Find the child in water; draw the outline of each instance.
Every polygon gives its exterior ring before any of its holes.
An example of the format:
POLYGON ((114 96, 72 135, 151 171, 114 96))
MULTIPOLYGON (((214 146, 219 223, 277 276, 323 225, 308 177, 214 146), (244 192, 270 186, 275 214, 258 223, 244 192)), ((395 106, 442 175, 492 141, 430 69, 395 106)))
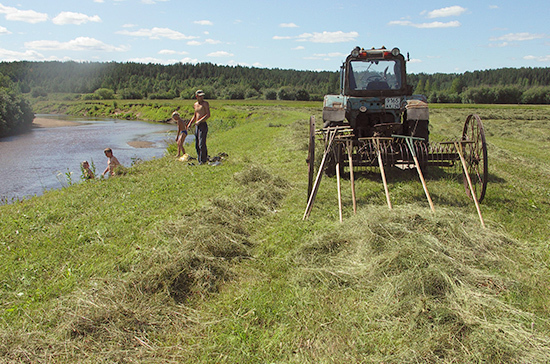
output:
POLYGON ((84 179, 94 179, 95 177, 94 173, 93 172, 90 168, 88 161, 84 161, 81 163, 81 167, 84 179))
POLYGON ((108 162, 107 167, 105 170, 102 174, 103 177, 108 171, 112 177, 116 174, 115 168, 121 165, 117 158, 115 157, 114 156, 112 151, 111 148, 107 148, 103 151, 108 159, 108 162))

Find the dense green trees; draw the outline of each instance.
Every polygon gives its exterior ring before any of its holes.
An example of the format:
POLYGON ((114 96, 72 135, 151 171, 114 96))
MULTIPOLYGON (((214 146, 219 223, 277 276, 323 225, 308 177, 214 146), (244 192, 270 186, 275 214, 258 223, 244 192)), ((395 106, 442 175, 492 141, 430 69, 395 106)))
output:
MULTIPOLYGON (((152 99, 193 98, 195 89, 203 89, 209 99, 248 99, 253 98, 291 100, 321 100, 325 94, 339 93, 339 73, 256 68, 239 66, 220 66, 209 63, 189 64, 180 63, 169 65, 129 63, 25 62, 0 62, 0 72, 8 76, 21 92, 37 97, 59 92, 80 94, 89 99, 109 97, 109 92, 122 99, 152 99)), ((410 74, 408 80, 415 93, 426 95, 431 102, 450 103, 550 103, 550 68, 504 68, 503 69, 468 72, 461 74, 410 74)))
POLYGON ((9 78, 0 73, 0 136, 5 136, 17 133, 25 130, 29 128, 34 118, 34 114, 28 101, 23 98, 9 78))
POLYGON ((302 99, 319 98, 329 90, 338 90, 338 76, 334 77, 333 72, 321 72, 252 68, 240 66, 220 66, 208 63, 163 65, 153 64, 123 63, 30 62, 2 62, 0 66, 0 71, 8 75, 20 88, 23 92, 33 92, 33 96, 62 92, 88 94, 87 98, 97 98, 97 89, 111 90, 119 97, 125 99, 151 99, 185 97, 192 98, 196 89, 201 88, 206 92, 208 98, 238 99, 253 98, 272 98, 272 89, 278 92, 284 87, 287 92, 302 99), (38 90, 36 93, 30 90, 38 90))

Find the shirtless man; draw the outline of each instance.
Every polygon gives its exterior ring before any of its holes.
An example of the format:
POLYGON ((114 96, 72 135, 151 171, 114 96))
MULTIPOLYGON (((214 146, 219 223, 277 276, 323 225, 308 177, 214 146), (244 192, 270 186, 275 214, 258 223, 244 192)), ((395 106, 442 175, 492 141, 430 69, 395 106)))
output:
POLYGON ((188 133, 187 130, 187 125, 180 116, 179 112, 174 111, 172 115, 172 118, 176 121, 178 129, 177 131, 176 140, 178 148, 178 151, 176 157, 181 157, 181 156, 186 154, 184 146, 183 146, 188 133))
POLYGON ((199 165, 204 164, 208 162, 208 155, 206 143, 206 139, 208 131, 208 126, 206 121, 210 116, 210 112, 209 103, 204 100, 204 92, 198 89, 195 93, 197 100, 194 104, 194 115, 187 125, 187 128, 191 127, 194 122, 196 127, 195 132, 195 143, 197 154, 197 158, 199 165))

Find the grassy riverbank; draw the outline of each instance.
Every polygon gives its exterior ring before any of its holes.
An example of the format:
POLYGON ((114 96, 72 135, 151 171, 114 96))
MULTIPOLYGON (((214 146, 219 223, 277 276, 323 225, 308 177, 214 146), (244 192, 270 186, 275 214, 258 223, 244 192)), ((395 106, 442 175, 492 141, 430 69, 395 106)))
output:
MULTIPOLYGON (((320 119, 320 106, 314 103, 214 102, 209 154, 228 153, 220 166, 192 166, 168 157, 134 165, 125 176, 79 184, 16 204, 0 206, 0 318, 0 362, 102 362, 321 363, 514 362, 547 363, 550 357, 550 283, 549 266, 550 164, 548 108, 460 108, 436 106, 431 112, 431 137, 443 140, 459 137, 467 114, 478 111, 485 124, 489 146, 490 181, 482 210, 488 228, 481 228, 474 206, 469 202, 455 172, 440 170, 427 175, 427 183, 437 212, 431 213, 416 175, 394 171, 388 177, 394 210, 388 211, 379 174, 373 173, 357 180, 358 214, 351 213, 351 194, 344 180, 344 224, 339 224, 335 178, 324 178, 309 221, 302 221, 307 191, 307 120, 312 113, 320 119)), ((190 101, 174 101, 162 106, 168 109, 147 119, 162 119, 175 108, 190 109, 190 101)))

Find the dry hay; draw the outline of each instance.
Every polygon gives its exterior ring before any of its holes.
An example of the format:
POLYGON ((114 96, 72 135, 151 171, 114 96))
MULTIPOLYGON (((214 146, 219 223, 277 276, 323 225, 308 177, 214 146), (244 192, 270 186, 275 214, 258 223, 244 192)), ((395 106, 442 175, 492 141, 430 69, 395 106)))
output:
POLYGON ((365 306, 365 331, 371 333, 369 345, 385 347, 384 338, 400 343, 399 350, 379 358, 382 362, 453 362, 455 357, 477 358, 480 362, 545 362, 550 352, 550 341, 544 333, 550 325, 534 314, 520 309, 508 303, 507 296, 530 290, 520 279, 523 273, 518 271, 519 263, 513 253, 521 250, 518 242, 499 232, 497 228, 481 229, 478 222, 472 217, 440 209, 435 215, 415 206, 405 206, 390 211, 384 207, 373 206, 358 212, 356 216, 331 230, 315 233, 312 239, 295 252, 292 259, 299 268, 294 285, 330 291, 351 291, 363 297, 365 306), (539 327, 541 332, 532 328, 539 327))

